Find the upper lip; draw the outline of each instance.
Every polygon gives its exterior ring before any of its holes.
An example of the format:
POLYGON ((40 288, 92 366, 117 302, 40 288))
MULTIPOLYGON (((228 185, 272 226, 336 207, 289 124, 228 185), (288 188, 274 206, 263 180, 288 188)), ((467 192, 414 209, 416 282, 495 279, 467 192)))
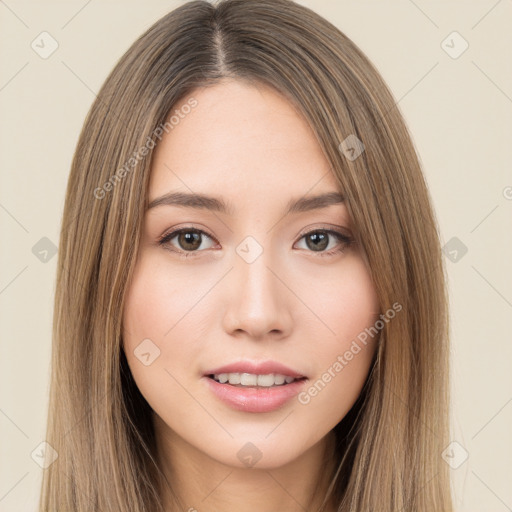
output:
POLYGON ((253 361, 241 361, 235 362, 219 367, 206 371, 204 375, 211 375, 225 373, 247 373, 260 375, 273 374, 279 374, 296 378, 306 377, 303 374, 275 361, 268 360, 259 362, 253 361))

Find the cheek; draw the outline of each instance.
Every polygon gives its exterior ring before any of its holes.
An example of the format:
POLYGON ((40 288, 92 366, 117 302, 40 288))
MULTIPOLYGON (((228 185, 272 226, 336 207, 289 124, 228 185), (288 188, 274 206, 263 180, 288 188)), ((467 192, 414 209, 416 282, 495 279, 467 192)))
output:
POLYGON ((317 371, 307 388, 298 397, 298 402, 308 409, 308 414, 321 415, 327 423, 333 426, 345 416, 358 397, 368 373, 378 340, 378 332, 374 327, 380 314, 378 297, 369 273, 361 258, 348 258, 342 271, 332 276, 331 282, 336 282, 336 287, 332 287, 329 293, 318 294, 311 299, 320 313, 319 317, 327 328, 321 331, 327 334, 317 341, 317 345, 310 357, 318 363, 314 365, 317 371))
POLYGON ((193 275, 176 267, 171 270, 155 255, 149 254, 141 257, 137 264, 131 284, 127 294, 123 316, 125 328, 129 337, 132 341, 137 338, 154 338, 156 343, 163 342, 174 334, 181 324, 187 322, 187 318, 194 306, 205 292, 201 286, 190 286, 193 275))
POLYGON ((336 268, 329 274, 323 273, 311 277, 308 296, 308 304, 316 314, 317 320, 321 320, 322 343, 318 345, 328 352, 335 350, 342 350, 345 346, 349 346, 351 341, 378 319, 380 311, 379 300, 369 272, 362 259, 357 255, 350 255, 344 262, 343 266, 336 268), (317 286, 312 285, 317 282, 317 286))
POLYGON ((181 372, 185 369, 191 370, 197 348, 192 340, 184 337, 192 326, 194 316, 191 312, 191 306, 200 299, 198 287, 190 287, 190 277, 185 273, 171 272, 149 256, 142 256, 137 263, 126 297, 123 315, 123 346, 130 369, 139 389, 149 403, 153 405, 155 400, 160 398, 163 390, 170 390, 174 384, 171 374, 181 379, 181 372))

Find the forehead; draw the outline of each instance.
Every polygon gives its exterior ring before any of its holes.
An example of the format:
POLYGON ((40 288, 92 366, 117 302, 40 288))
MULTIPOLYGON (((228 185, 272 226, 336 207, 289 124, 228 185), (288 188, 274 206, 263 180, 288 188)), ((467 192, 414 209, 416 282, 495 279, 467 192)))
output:
POLYGON ((315 192, 337 189, 338 187, 327 160, 309 124, 286 98, 273 89, 265 85, 229 80, 215 85, 194 90, 171 109, 172 128, 164 134, 156 148, 151 171, 149 202, 159 195, 174 190, 190 192, 209 192, 230 197, 230 202, 236 203, 237 198, 258 195, 269 198, 274 192, 293 196, 307 193, 311 188, 315 192))

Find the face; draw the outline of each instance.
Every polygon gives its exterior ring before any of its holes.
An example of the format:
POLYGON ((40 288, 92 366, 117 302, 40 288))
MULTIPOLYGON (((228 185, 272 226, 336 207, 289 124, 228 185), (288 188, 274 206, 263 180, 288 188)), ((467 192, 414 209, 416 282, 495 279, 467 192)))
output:
POLYGON ((270 88, 231 80, 206 88, 198 89, 177 106, 172 128, 165 132, 155 151, 149 187, 149 203, 133 279, 129 283, 123 315, 123 347, 136 384, 154 412, 155 424, 166 439, 224 464, 241 468, 258 458, 258 467, 275 468, 295 460, 324 438, 347 413, 363 388, 377 341, 364 333, 379 317, 378 299, 360 247, 353 240, 353 230, 346 206, 337 194, 342 193, 309 126, 286 99, 270 88), (189 199, 187 194, 206 195, 214 199, 189 199), (326 194, 324 200, 303 201, 326 194))

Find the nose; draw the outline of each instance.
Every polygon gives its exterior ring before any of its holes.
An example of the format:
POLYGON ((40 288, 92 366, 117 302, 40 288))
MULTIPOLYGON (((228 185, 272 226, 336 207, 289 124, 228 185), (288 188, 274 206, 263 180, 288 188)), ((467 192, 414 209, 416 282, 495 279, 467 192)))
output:
POLYGON ((245 336, 254 340, 279 339, 289 336, 292 328, 293 322, 290 308, 293 304, 293 293, 286 287, 286 276, 277 270, 279 266, 269 253, 264 251, 255 260, 249 263, 236 253, 233 270, 229 274, 229 281, 226 288, 227 299, 223 322, 223 326, 226 332, 238 337, 245 336))

